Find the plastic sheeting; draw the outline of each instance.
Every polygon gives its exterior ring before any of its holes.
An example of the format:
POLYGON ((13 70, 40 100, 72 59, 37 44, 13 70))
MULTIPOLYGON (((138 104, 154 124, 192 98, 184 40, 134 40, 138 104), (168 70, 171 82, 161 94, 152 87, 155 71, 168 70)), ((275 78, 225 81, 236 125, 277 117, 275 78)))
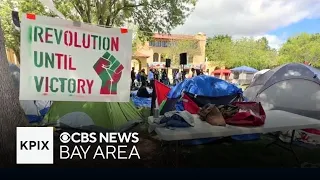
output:
MULTIPOLYGON (((131 99, 136 107, 138 108, 142 107, 146 107, 150 108, 151 106, 151 98, 147 98, 137 97, 137 90, 133 91, 131 91, 131 99)), ((152 89, 147 88, 147 91, 150 93, 152 93, 152 89)))
POLYGON ((238 67, 231 69, 231 71, 240 72, 254 73, 258 72, 258 70, 251 67, 245 66, 242 66, 238 67))
POLYGON ((187 92, 196 95, 202 96, 213 97, 228 96, 236 94, 242 94, 242 89, 236 86, 221 79, 210 76, 204 75, 200 75, 202 76, 197 76, 190 79, 187 79, 173 87, 169 93, 167 98, 179 98, 183 92, 187 92))
POLYGON ((136 107, 138 108, 145 107, 151 108, 151 98, 143 98, 135 96, 132 96, 131 99, 136 107))

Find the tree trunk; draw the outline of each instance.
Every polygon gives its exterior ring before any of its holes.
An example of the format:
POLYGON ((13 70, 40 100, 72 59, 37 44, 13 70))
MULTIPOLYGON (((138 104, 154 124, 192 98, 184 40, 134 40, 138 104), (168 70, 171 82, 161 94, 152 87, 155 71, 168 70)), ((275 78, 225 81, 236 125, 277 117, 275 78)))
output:
POLYGON ((6 54, 5 47, 5 41, 1 24, 0 20, 0 81, 1 79, 0 86, 0 100, 1 104, 0 113, 0 167, 8 167, 16 165, 16 127, 23 126, 27 126, 28 124, 23 110, 20 105, 18 91, 19 93, 19 89, 14 88, 14 83, 9 71, 9 65, 6 54))

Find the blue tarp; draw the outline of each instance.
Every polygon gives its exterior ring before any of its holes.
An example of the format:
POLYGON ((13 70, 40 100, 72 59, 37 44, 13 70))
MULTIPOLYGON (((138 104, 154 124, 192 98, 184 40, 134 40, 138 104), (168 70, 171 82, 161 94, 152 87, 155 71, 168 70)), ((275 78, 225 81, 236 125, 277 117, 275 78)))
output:
POLYGON ((258 70, 250 67, 244 66, 239 66, 241 67, 237 67, 230 70, 232 71, 239 72, 244 72, 253 73, 258 72, 258 70))
POLYGON ((214 97, 227 96, 237 94, 242 94, 242 89, 236 86, 221 79, 212 76, 202 75, 201 76, 197 76, 189 79, 187 79, 173 87, 168 94, 167 98, 178 98, 181 96, 182 92, 186 92, 197 95, 201 96, 214 97))
MULTIPOLYGON (((150 109, 151 105, 151 98, 146 98, 138 97, 136 96, 137 92, 137 90, 135 91, 131 91, 131 99, 136 107, 140 108, 141 107, 149 107, 150 109)), ((147 88, 148 92, 151 93, 152 93, 152 89, 147 88)))
POLYGON ((151 98, 143 98, 135 96, 132 96, 131 99, 136 107, 138 108, 145 107, 151 108, 151 98))

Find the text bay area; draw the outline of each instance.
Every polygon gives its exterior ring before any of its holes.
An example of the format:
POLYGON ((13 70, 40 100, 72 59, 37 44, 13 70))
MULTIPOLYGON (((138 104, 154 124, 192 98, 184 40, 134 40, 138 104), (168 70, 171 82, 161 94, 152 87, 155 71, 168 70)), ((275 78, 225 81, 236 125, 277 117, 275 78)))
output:
POLYGON ((94 159, 92 160, 99 159, 127 159, 136 158, 140 159, 140 156, 136 147, 136 146, 129 147, 126 145, 100 145, 96 147, 89 145, 77 145, 73 147, 70 147, 66 145, 61 145, 60 147, 59 158, 63 160, 67 160, 67 159, 71 160, 75 158, 83 160, 90 159, 94 159))
POLYGON ((48 93, 54 93, 61 92, 59 93, 79 94, 91 94, 94 81, 95 80, 85 79, 79 79, 60 77, 56 77, 38 76, 34 76, 35 86, 37 92, 48 93))

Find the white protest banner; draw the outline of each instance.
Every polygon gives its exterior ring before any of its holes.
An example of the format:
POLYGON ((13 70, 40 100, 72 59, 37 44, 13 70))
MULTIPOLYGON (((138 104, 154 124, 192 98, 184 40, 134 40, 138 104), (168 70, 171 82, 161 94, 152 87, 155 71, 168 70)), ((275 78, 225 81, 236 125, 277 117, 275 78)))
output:
POLYGON ((120 28, 106 28, 54 18, 32 15, 34 14, 23 14, 21 21, 21 42, 20 87, 20 100, 42 100, 65 101, 117 102, 128 102, 130 97, 130 75, 132 51, 132 31, 120 28))

